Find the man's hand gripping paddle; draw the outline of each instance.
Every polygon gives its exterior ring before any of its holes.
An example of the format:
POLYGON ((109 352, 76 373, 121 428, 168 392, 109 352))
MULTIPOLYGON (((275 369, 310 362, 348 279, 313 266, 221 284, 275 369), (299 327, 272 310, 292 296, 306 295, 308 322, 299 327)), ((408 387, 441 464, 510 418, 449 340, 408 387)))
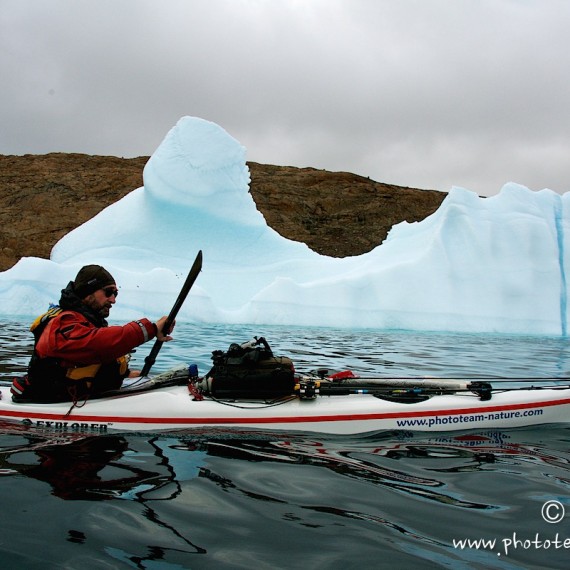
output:
MULTIPOLYGON (((202 267, 202 251, 200 250, 197 255, 184 284, 164 324, 162 332, 167 335, 173 323, 189 292, 200 272, 202 267)), ((145 359, 145 363, 140 374, 141 378, 147 376, 151 368, 154 364, 157 356, 164 342, 157 339, 150 353, 145 359)))

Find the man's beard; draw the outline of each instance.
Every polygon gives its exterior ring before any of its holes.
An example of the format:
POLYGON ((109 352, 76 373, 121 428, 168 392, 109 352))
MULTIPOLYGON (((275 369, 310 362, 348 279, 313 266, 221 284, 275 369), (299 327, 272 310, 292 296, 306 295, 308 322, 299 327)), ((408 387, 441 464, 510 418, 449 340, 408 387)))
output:
POLYGON ((101 316, 106 319, 109 316, 111 307, 105 306, 98 310, 98 312, 101 316))
POLYGON ((108 303, 105 303, 102 305, 97 301, 93 295, 91 295, 84 301, 94 312, 98 313, 101 317, 105 319, 109 316, 112 305, 108 303))

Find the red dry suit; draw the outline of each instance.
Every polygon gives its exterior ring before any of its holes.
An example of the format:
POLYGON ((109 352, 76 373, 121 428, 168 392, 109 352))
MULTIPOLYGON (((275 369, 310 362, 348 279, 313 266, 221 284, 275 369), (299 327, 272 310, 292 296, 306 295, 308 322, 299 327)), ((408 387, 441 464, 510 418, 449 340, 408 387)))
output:
POLYGON ((126 354, 156 335, 155 325, 145 318, 119 326, 97 327, 79 313, 72 311, 64 311, 49 321, 36 346, 37 355, 41 358, 51 357, 60 359, 61 365, 66 368, 73 368, 79 366, 109 363, 126 354))
POLYGON ((37 319, 31 328, 36 340, 27 375, 24 379, 15 379, 12 388, 13 400, 29 400, 43 402, 65 401, 88 397, 95 394, 120 387, 124 378, 129 375, 127 354, 140 345, 156 336, 156 326, 145 318, 128 323, 123 326, 98 326, 81 313, 73 310, 62 310, 56 307, 37 319))

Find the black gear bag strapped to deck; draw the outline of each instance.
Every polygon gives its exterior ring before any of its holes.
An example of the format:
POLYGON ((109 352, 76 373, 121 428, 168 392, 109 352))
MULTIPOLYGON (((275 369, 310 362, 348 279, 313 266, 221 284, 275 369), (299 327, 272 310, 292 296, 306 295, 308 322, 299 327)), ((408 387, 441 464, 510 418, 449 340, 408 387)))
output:
POLYGON ((296 384, 294 366, 290 358, 275 356, 266 340, 262 337, 256 337, 254 341, 242 344, 231 344, 226 352, 218 350, 212 353, 213 366, 200 384, 202 391, 216 398, 223 399, 274 399, 294 394, 296 384))

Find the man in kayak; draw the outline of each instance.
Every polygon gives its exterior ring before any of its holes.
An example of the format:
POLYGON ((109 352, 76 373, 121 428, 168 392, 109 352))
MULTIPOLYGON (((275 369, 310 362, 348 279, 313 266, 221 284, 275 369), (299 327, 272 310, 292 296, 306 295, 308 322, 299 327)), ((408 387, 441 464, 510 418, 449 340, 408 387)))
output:
POLYGON ((129 354, 134 348, 155 337, 164 342, 172 340, 171 330, 162 331, 168 317, 164 316, 154 323, 145 317, 122 326, 109 326, 106 320, 117 298, 118 292, 115 280, 107 270, 98 265, 88 265, 83 267, 62 292, 59 305, 53 307, 35 320, 31 327, 35 340, 34 348, 26 377, 14 379, 11 390, 13 401, 55 402, 60 401, 78 401, 103 392, 119 388, 126 377, 139 375, 128 368, 129 354))

